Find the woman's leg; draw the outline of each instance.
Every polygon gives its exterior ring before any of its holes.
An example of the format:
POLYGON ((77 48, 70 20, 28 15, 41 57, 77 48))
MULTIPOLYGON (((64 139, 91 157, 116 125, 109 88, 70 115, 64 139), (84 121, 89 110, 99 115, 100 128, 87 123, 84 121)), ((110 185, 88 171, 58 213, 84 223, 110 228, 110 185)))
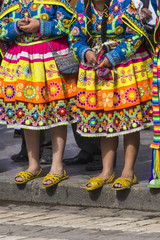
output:
POLYGON ((116 154, 116 153, 118 146, 118 137, 109 137, 111 138, 102 137, 101 140, 101 148, 102 160, 103 168, 101 174, 98 176, 100 177, 105 180, 106 180, 112 175, 114 166, 114 162, 116 154))
MULTIPOLYGON (((27 170, 25 171, 31 172, 34 176, 35 174, 36 176, 40 169, 39 158, 39 147, 40 131, 38 130, 29 130, 25 129, 24 132, 25 139, 26 143, 27 150, 29 162, 29 166, 27 170)), ((22 178, 17 176, 16 181, 22 181, 22 178)))
MULTIPOLYGON (((128 134, 124 135, 124 149, 125 159, 125 163, 121 176, 123 178, 131 178, 129 179, 133 180, 134 174, 134 167, 138 152, 140 143, 140 132, 134 132, 136 133, 128 134)), ((115 187, 121 187, 121 184, 115 184, 115 187)))
MULTIPOLYGON (((102 172, 97 176, 99 177, 106 181, 107 180, 110 178, 113 173, 114 163, 115 158, 118 145, 118 137, 109 137, 111 138, 102 137, 101 140, 101 147, 102 161, 103 167, 102 172)), ((91 184, 87 184, 87 187, 91 187, 91 184)))
MULTIPOLYGON (((49 174, 57 174, 63 176, 63 166, 62 161, 65 147, 67 134, 67 126, 58 126, 60 127, 55 127, 51 129, 51 133, 52 147, 52 163, 51 168, 49 174)), ((46 180, 48 181, 43 182, 44 185, 52 183, 51 182, 51 180, 46 180)))

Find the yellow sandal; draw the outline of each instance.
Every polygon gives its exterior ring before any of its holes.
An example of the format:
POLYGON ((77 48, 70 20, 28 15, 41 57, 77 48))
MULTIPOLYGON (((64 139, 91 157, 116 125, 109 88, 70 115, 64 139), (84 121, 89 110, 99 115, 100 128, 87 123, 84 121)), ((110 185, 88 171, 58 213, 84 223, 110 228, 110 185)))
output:
POLYGON ((135 175, 134 176, 133 180, 132 180, 128 178, 124 178, 120 177, 115 180, 112 186, 112 189, 118 191, 128 189, 130 189, 132 185, 137 184, 139 183, 135 175), (123 186, 121 187, 115 187, 115 184, 119 184, 123 186))
POLYGON ((37 175, 33 175, 32 173, 26 171, 22 171, 18 173, 15 177, 14 183, 15 182, 17 184, 23 184, 29 181, 30 180, 37 178, 42 177, 41 171, 42 173, 42 169, 41 167, 37 175), (21 177, 22 179, 22 181, 16 181, 17 176, 18 177, 21 177))
POLYGON ((42 187, 43 189, 53 186, 57 184, 63 180, 68 178, 70 177, 66 175, 66 171, 64 169, 63 171, 63 176, 56 174, 47 174, 44 178, 42 182, 42 187), (45 180, 46 181, 49 180, 53 182, 49 184, 44 184, 45 180))
POLYGON ((101 178, 97 177, 94 177, 89 180, 86 185, 85 187, 80 187, 85 189, 87 189, 85 190, 91 191, 99 188, 105 185, 106 184, 113 183, 113 182, 115 178, 115 174, 113 171, 113 173, 109 179, 107 180, 106 181, 101 178), (91 185, 90 187, 86 186, 89 184, 91 184, 91 185))

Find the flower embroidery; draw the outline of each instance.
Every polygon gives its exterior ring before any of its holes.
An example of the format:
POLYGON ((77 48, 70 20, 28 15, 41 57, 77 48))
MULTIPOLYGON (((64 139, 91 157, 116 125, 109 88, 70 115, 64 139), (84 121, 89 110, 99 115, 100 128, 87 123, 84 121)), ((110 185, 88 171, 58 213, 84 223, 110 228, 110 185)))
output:
POLYGON ((81 13, 77 15, 77 20, 79 24, 83 23, 84 15, 81 13))
POLYGON ((136 88, 130 88, 126 91, 125 96, 126 100, 130 103, 135 103, 138 99, 138 93, 136 88))
POLYGON ((107 23, 109 24, 110 23, 113 21, 113 14, 109 14, 107 23))
POLYGON ((2 22, 4 26, 8 24, 9 23, 9 19, 8 18, 4 18, 2 21, 2 22))
POLYGON ((8 111, 6 113, 8 117, 8 118, 12 118, 13 116, 13 111, 10 109, 8 109, 8 111))
POLYGON ((12 17, 11 17, 8 19, 10 20, 8 21, 13 23, 14 21, 12 17))
POLYGON ((101 32, 101 21, 97 22, 97 23, 95 27, 97 32, 101 32))
POLYGON ((66 113, 66 109, 65 108, 61 106, 58 111, 58 112, 60 116, 64 116, 66 113))
POLYGON ((117 28, 116 26, 115 33, 117 35, 118 35, 122 34, 124 30, 122 26, 118 26, 117 28))
POLYGON ((16 112, 16 114, 18 118, 22 118, 25 114, 23 110, 24 109, 18 109, 16 112))
POLYGON ((96 17, 95 14, 92 14, 92 23, 93 25, 96 21, 96 17))
POLYGON ((38 8, 39 6, 40 5, 33 2, 31 5, 31 9, 32 11, 36 11, 38 8))
POLYGON ((127 27, 126 30, 127 33, 134 33, 134 30, 129 27, 127 27))
POLYGON ((79 33, 79 28, 78 27, 74 27, 71 32, 73 36, 77 36, 79 33))
POLYGON ((28 17, 29 19, 31 17, 31 13, 29 9, 26 9, 22 11, 22 18, 28 17))
POLYGON ((4 90, 5 95, 8 99, 12 99, 15 95, 15 90, 13 86, 11 85, 7 85, 4 90))
POLYGON ((40 20, 47 21, 49 20, 49 18, 48 14, 44 13, 43 12, 40 16, 40 20))
POLYGON ((95 93, 92 93, 88 94, 88 95, 86 99, 86 102, 89 107, 92 108, 96 107, 97 103, 96 94, 95 93))
POLYGON ((115 117, 114 122, 114 123, 117 127, 120 123, 120 119, 117 117, 115 117))
POLYGON ((97 124, 97 120, 95 118, 91 118, 89 121, 89 123, 91 127, 95 127, 97 124))
POLYGON ((121 4, 117 3, 113 4, 113 5, 111 9, 114 14, 118 14, 120 12, 121 8, 121 4))
POLYGON ((114 106, 118 106, 120 103, 120 96, 116 91, 114 94, 113 103, 114 101, 114 106))
POLYGON ((4 110, 1 106, 0 108, 0 113, 1 115, 4 111, 4 110))
POLYGON ((38 112, 36 110, 33 114, 33 117, 36 121, 38 117, 38 112))
POLYGON ((71 111, 74 113, 78 112, 77 111, 77 106, 76 105, 72 105, 71 107, 71 111))
POLYGON ((139 41, 138 39, 134 45, 135 48, 138 49, 142 43, 142 42, 139 38, 139 41))
POLYGON ((71 20, 66 19, 65 18, 62 22, 64 26, 64 27, 68 28, 70 21, 71 20))
POLYGON ((34 97, 36 93, 36 91, 34 87, 30 85, 29 85, 25 87, 24 92, 24 96, 28 99, 30 99, 34 97))
POLYGON ((137 114, 137 118, 140 122, 142 119, 142 114, 143 113, 139 112, 137 114))
POLYGON ((50 83, 48 87, 49 88, 49 92, 50 96, 54 97, 58 95, 60 92, 60 88, 58 84, 59 83, 52 82, 54 83, 50 83))
POLYGON ((149 107, 147 110, 147 114, 150 116, 152 116, 153 112, 152 107, 149 107))
POLYGON ((135 14, 135 19, 140 20, 140 18, 139 14, 135 14))
POLYGON ((77 96, 77 100, 78 102, 81 106, 85 106, 85 102, 86 98, 85 91, 81 92, 79 92, 77 96))
POLYGON ((59 20, 63 18, 63 16, 62 12, 58 11, 57 12, 57 19, 59 20))
POLYGON ((51 11, 51 5, 46 4, 42 5, 44 6, 44 9, 51 11))

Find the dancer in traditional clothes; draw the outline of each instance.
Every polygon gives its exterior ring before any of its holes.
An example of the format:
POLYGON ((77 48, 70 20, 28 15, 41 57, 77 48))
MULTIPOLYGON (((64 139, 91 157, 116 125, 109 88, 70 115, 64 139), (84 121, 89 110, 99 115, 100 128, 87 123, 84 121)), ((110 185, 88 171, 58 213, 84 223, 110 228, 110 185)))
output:
POLYGON ((4 57, 1 65, 0 78, 0 123, 7 124, 8 127, 17 128, 23 128, 27 147, 29 161, 29 165, 28 169, 17 174, 15 178, 15 183, 22 184, 30 180, 41 176, 42 169, 39 163, 39 134, 41 129, 50 129, 51 133, 53 153, 52 154, 52 165, 49 174, 43 179, 43 187, 49 187, 68 177, 62 165, 62 160, 66 139, 67 129, 67 125, 76 121, 76 77, 64 77, 60 74, 50 48, 51 45, 60 55, 67 55, 69 47, 68 39, 68 26, 73 14, 73 10, 66 0, 9 0, 4 2, 0 15, 0 39, 6 42, 13 42, 4 57))
POLYGON ((75 12, 70 27, 70 39, 71 45, 76 57, 80 60, 80 66, 77 89, 77 111, 78 116, 77 129, 78 133, 86 137, 101 137, 101 148, 103 163, 103 170, 98 176, 90 179, 84 188, 87 190, 93 190, 113 182, 112 188, 115 190, 129 189, 132 185, 138 183, 137 179, 134 173, 134 166, 139 148, 140 138, 140 130, 152 126, 152 101, 151 90, 153 73, 152 70, 153 62, 148 51, 152 46, 150 42, 144 27, 140 21, 140 17, 132 1, 128 0, 79 0, 76 6, 75 12), (115 174, 113 171, 113 165, 120 135, 124 135, 124 146, 125 164, 121 176, 115 180, 115 174))

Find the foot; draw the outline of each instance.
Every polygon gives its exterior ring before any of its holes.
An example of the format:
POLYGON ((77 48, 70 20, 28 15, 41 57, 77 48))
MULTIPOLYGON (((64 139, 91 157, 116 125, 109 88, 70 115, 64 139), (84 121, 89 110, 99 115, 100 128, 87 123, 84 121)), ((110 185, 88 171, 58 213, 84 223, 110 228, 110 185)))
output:
MULTIPOLYGON (((130 176, 126 175, 121 175, 121 177, 119 178, 125 179, 126 179, 126 178, 131 180, 132 182, 134 178, 134 175, 130 176)), ((118 183, 116 183, 112 186, 115 188, 122 188, 123 187, 122 184, 118 183)))
POLYGON ((56 185, 60 182, 70 177, 67 175, 65 170, 63 170, 63 174, 62 175, 58 174, 50 174, 50 173, 45 176, 42 182, 42 188, 45 189, 52 186, 56 185))
POLYGON ((112 183, 113 183, 113 182, 115 178, 115 174, 113 171, 113 174, 106 180, 102 179, 102 177, 94 177, 90 179, 87 183, 85 187, 81 187, 81 188, 85 188, 86 190, 91 191, 102 187, 107 184, 112 183))
MULTIPOLYGON (((40 167, 37 169, 33 169, 29 168, 25 171, 28 172, 32 173, 35 177, 39 172, 40 170, 40 167)), ((23 181, 22 177, 19 176, 14 179, 18 182, 22 182, 23 181)))
POLYGON ((151 188, 160 188, 160 179, 151 179, 148 184, 148 187, 151 188))
MULTIPOLYGON (((113 172, 109 172, 108 174, 104 174, 102 173, 97 176, 97 178, 100 178, 106 182, 108 180, 110 180, 108 179, 112 176, 113 172)), ((90 188, 91 186, 92 188, 92 184, 90 183, 85 186, 90 188)))
MULTIPOLYGON (((58 171, 60 170, 53 171, 53 170, 49 172, 48 175, 58 175, 62 177, 64 176, 64 170, 62 170, 58 171)), ((45 181, 44 180, 43 185, 49 185, 53 183, 53 181, 49 179, 45 181)))
MULTIPOLYGON (((125 179, 130 179, 132 182, 134 178, 134 171, 133 170, 129 170, 125 168, 123 170, 120 178, 125 179)), ((118 188, 122 188, 123 187, 122 184, 117 183, 113 185, 113 187, 118 188)))

